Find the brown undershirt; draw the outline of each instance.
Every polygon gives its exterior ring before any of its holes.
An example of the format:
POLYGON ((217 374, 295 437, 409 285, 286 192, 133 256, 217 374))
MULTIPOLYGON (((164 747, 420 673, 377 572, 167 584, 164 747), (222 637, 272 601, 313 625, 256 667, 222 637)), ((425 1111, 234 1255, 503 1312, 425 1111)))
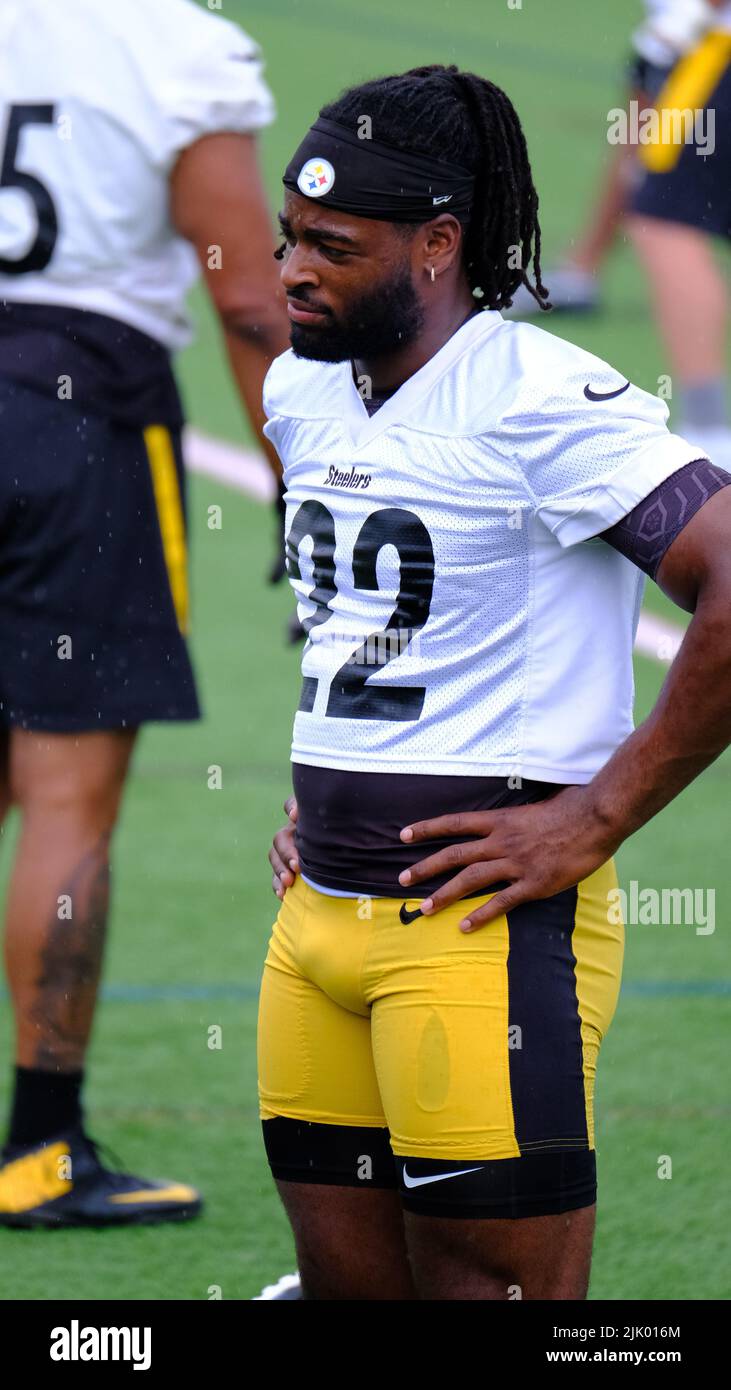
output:
POLYGON ((373 896, 424 897, 454 876, 452 871, 406 890, 398 884, 398 875, 416 862, 441 849, 464 840, 464 836, 445 838, 415 847, 400 841, 400 830, 415 821, 458 812, 482 811, 543 800, 562 789, 558 784, 522 779, 522 786, 510 786, 507 778, 454 775, 430 775, 363 772, 318 767, 292 762, 293 789, 298 805, 296 846, 303 875, 324 888, 373 896))

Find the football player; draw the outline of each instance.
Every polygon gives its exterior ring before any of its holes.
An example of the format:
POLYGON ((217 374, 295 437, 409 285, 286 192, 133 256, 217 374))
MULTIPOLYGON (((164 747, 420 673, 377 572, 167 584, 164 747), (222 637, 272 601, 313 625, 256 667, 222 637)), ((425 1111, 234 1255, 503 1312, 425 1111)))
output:
POLYGON ((531 325, 504 321, 501 311, 521 283, 543 302, 538 201, 520 122, 505 92, 473 73, 435 65, 364 83, 323 108, 285 170, 282 281, 288 295, 292 348, 274 363, 265 382, 266 430, 285 466, 288 569, 307 635, 292 746, 294 827, 279 833, 270 857, 280 906, 264 968, 259 1031, 261 1113, 268 1158, 293 1228, 305 1299, 580 1299, 587 1293, 595 1209, 593 1094, 598 1053, 617 1001, 623 945, 613 855, 620 843, 669 801, 729 743, 731 477, 666 428, 667 407, 597 358, 531 325), (694 618, 652 716, 633 732, 632 647, 646 574, 694 618))
POLYGON ((652 288, 657 320, 668 352, 680 429, 725 467, 731 469, 731 403, 728 392, 729 293, 727 269, 716 263, 716 244, 720 242, 726 254, 731 243, 731 0, 709 0, 715 20, 701 42, 674 68, 656 101, 661 120, 658 137, 638 149, 644 174, 631 199, 630 232, 652 288))
POLYGON ((261 387, 270 360, 286 346, 286 318, 271 253, 271 229, 257 164, 255 132, 272 120, 273 106, 257 47, 239 28, 185 0, 131 0, 108 6, 93 0, 5 0, 0 9, 0 415, 2 420, 0 618, 0 815, 17 805, 21 828, 7 899, 6 959, 16 1024, 17 1054, 9 1132, 0 1163, 0 1223, 22 1226, 134 1223, 191 1216, 201 1206, 197 1192, 185 1184, 145 1180, 104 1166, 83 1124, 80 1093, 101 968, 109 901, 109 849, 137 731, 147 720, 197 720, 199 705, 186 640, 189 629, 184 482, 180 444, 182 413, 169 356, 192 336, 183 301, 201 267, 221 322, 235 379, 255 427, 262 424, 261 387))
MULTIPOLYGON (((637 154, 637 147, 629 143, 616 146, 597 195, 579 232, 561 263, 547 272, 551 306, 554 311, 591 312, 601 308, 599 277, 616 242, 631 189, 637 154)), ((632 36, 628 75, 627 107, 645 111, 653 106, 672 69, 686 52, 695 47, 701 35, 710 24, 712 15, 708 0, 644 0, 645 18, 632 36)), ((541 312, 539 306, 525 287, 519 287, 509 315, 535 316, 541 312)))

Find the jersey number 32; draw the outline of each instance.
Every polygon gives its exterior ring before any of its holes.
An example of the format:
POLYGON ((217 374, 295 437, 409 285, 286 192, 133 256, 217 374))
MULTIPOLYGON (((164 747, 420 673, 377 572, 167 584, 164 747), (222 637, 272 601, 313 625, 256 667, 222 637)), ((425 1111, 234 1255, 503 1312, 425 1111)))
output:
MULTIPOLYGON (((331 679, 326 716, 353 719, 414 721, 420 717, 426 692, 423 686, 367 685, 368 677, 400 655, 428 620, 434 581, 434 554, 429 532, 414 512, 399 508, 384 508, 370 514, 355 540, 353 555, 353 581, 357 590, 378 590, 376 559, 384 545, 393 545, 400 558, 400 585, 396 605, 384 630, 370 634, 349 656, 331 679)), ((335 523, 331 512, 319 501, 311 499, 299 506, 286 541, 288 571, 295 578, 301 578, 299 548, 305 536, 311 537, 314 586, 307 598, 317 606, 314 613, 301 620, 307 632, 333 617, 330 602, 337 595, 335 556, 335 523)), ((319 680, 304 676, 299 710, 312 712, 319 680)))

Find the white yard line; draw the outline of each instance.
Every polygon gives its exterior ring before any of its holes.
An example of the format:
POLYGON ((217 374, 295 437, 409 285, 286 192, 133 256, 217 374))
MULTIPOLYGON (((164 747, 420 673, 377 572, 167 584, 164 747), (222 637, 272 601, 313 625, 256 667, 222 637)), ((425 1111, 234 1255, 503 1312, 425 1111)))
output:
POLYGON ((640 616, 635 646, 639 653, 669 666, 676 656, 684 636, 684 630, 674 623, 644 611, 640 616))
MULTIPOLYGON (((192 471, 205 475, 241 491, 261 501, 271 501, 276 493, 272 474, 261 454, 206 435, 188 427, 184 436, 184 449, 186 464, 192 471)), ((665 665, 671 664, 680 646, 684 634, 682 627, 646 612, 641 615, 637 634, 636 647, 640 653, 665 665)))
POLYGON ((208 436, 188 427, 184 433, 183 446, 186 465, 191 471, 203 474, 237 489, 259 500, 266 501, 273 500, 276 490, 272 473, 261 454, 252 450, 246 450, 222 440, 208 436))

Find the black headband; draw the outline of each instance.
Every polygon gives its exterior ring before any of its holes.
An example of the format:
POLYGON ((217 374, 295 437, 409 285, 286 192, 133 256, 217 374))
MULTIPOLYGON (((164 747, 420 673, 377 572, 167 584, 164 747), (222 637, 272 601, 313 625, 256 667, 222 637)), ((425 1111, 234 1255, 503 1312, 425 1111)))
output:
POLYGON ((438 162, 427 157, 401 151, 383 143, 360 138, 356 132, 336 121, 319 118, 309 130, 287 167, 283 180, 285 187, 337 210, 368 218, 408 222, 426 221, 445 210, 466 221, 472 205, 474 178, 469 171, 457 165, 438 162))

